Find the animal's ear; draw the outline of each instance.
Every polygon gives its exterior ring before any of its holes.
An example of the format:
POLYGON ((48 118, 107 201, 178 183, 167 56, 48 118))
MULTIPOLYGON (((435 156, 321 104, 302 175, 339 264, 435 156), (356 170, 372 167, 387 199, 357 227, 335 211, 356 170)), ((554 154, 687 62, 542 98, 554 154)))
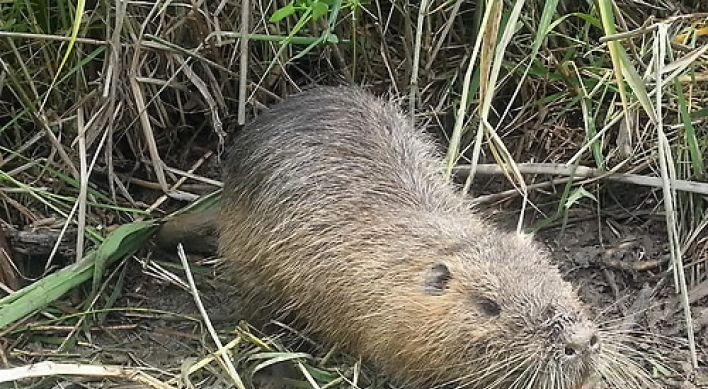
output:
POLYGON ((427 294, 435 296, 439 296, 444 294, 447 288, 449 282, 452 277, 452 275, 447 265, 443 263, 435 263, 426 271, 424 279, 424 289, 427 294))

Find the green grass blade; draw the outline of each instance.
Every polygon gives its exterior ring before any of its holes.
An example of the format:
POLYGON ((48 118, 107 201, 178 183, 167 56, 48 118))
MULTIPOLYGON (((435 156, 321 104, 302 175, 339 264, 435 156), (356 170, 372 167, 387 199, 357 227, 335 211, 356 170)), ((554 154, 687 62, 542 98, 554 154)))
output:
POLYGON ((645 82, 637 72, 623 48, 617 44, 618 48, 617 51, 620 57, 621 70, 624 78, 647 115, 654 124, 658 119, 646 89, 645 82))
POLYGON ((76 6, 75 15, 73 24, 72 29, 71 39, 70 39, 65 53, 53 79, 52 83, 48 89, 51 90, 55 86, 56 82, 59 78, 61 71, 68 60, 76 41, 81 24, 82 18, 84 13, 85 5, 85 0, 78 0, 76 6))
MULTIPOLYGON (((615 77, 619 91, 622 107, 625 113, 624 117, 625 123, 624 128, 620 128, 620 130, 617 142, 621 153, 628 155, 631 153, 631 146, 632 142, 631 133, 632 126, 630 125, 629 100, 625 87, 623 64, 621 52, 624 51, 618 41, 612 40, 607 43, 615 77)), ((613 0, 599 0, 598 4, 602 26, 606 36, 617 34, 614 23, 613 0)))

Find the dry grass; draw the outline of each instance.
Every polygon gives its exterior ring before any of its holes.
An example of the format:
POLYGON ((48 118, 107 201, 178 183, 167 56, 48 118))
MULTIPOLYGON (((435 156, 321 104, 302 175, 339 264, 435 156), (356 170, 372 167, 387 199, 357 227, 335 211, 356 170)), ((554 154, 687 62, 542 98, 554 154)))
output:
MULTIPOLYGON (((486 204, 520 200, 519 228, 531 212, 536 229, 567 222, 570 210, 583 209, 599 220, 613 217, 639 224, 660 216, 665 227, 673 273, 669 283, 682 298, 685 321, 681 335, 692 345, 682 357, 697 365, 696 346, 691 329, 703 329, 708 245, 705 156, 708 145, 708 7, 700 0, 669 0, 647 3, 622 0, 591 2, 490 1, 485 10, 468 1, 297 1, 304 7, 287 11, 284 1, 188 2, 120 2, 84 3, 0 0, 0 199, 7 239, 0 239, 0 285, 9 296, 0 300, 0 357, 6 367, 48 359, 94 363, 93 355, 79 355, 78 349, 91 349, 94 331, 114 336, 113 323, 137 323, 130 310, 117 305, 131 283, 130 262, 113 263, 128 256, 141 262, 145 273, 187 290, 187 284, 141 247, 154 229, 140 220, 160 217, 220 188, 217 165, 228 133, 282 97, 310 84, 358 83, 377 93, 398 95, 418 120, 447 139, 447 175, 458 178, 486 204), (58 243, 41 256, 36 246, 16 238, 9 227, 31 230, 37 240, 50 235, 58 243), (497 192, 491 195, 480 189, 490 175, 497 175, 497 192), (66 255, 56 235, 69 237, 75 249, 66 255), (702 317, 694 327, 688 308, 702 317), (621 194, 609 183, 626 182, 621 194), (77 287, 91 278, 88 290, 77 287)), ((178 336, 197 339, 193 356, 202 358, 152 368, 147 361, 124 363, 141 369, 108 367, 102 372, 77 368, 78 375, 131 380, 153 388, 174 387, 190 382, 200 388, 219 381, 240 384, 244 369, 292 359, 306 387, 341 385, 364 374, 353 361, 289 352, 279 342, 268 343, 241 327, 234 332, 210 330, 210 342, 200 326, 178 336), (235 369, 211 354, 220 348, 217 335, 229 338, 225 347, 238 351, 235 369)), ((163 319, 171 315, 147 308, 144 317, 163 319)), ((67 366, 49 364, 42 371, 54 376, 67 366)), ((178 314, 188 324, 208 318, 178 314)), ((200 271, 211 272, 210 261, 200 271)), ((662 273, 671 270, 663 261, 662 273)))

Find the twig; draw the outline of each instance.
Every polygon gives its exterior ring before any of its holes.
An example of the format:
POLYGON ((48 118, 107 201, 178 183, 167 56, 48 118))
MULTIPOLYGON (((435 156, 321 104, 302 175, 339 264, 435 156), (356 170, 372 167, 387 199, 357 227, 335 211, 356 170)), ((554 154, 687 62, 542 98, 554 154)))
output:
POLYGON ((422 0, 419 4, 419 10, 418 14, 414 48, 413 55, 413 59, 409 92, 409 110, 412 123, 415 117, 416 106, 416 102, 418 91, 418 80, 420 61, 420 55, 424 24, 424 20, 426 16, 429 0, 422 0))
POLYGON ((249 38, 248 34, 249 26, 250 4, 250 0, 242 0, 241 19, 241 23, 240 30, 241 34, 240 43, 240 63, 239 86, 239 94, 238 115, 237 120, 239 125, 244 125, 246 120, 247 86, 249 44, 249 38))
POLYGON ((80 176, 80 182, 79 195, 77 199, 78 207, 78 215, 77 219, 78 231, 76 243, 76 256, 75 261, 78 262, 83 258, 84 250, 84 242, 85 236, 83 232, 86 226, 87 194, 89 183, 88 161, 86 142, 86 129, 84 125, 83 108, 79 107, 77 111, 77 120, 80 176))
MULTIPOLYGON (((203 163, 211 157, 213 151, 208 151, 205 155, 200 158, 197 162, 195 162, 188 172, 190 174, 194 173, 203 163)), ((151 212, 161 205, 169 197, 164 193, 160 198, 151 205, 147 210, 147 212, 151 212)), ((172 192, 177 192, 180 187, 189 178, 186 176, 182 176, 169 190, 172 192)), ((194 197, 198 196, 190 195, 194 197)))
MULTIPOLYGON (((515 188, 504 191, 486 195, 478 196, 474 197, 470 202, 474 205, 493 202, 499 200, 504 199, 511 196, 521 194, 518 189, 515 188)), ((552 186, 566 184, 571 178, 566 177, 566 178, 557 179, 549 180, 549 181, 532 184, 528 184, 525 189, 529 191, 546 188, 552 186)))
MULTIPOLYGON (((663 187, 662 179, 658 177, 652 177, 628 173, 612 173, 593 168, 578 166, 573 174, 573 167, 568 167, 564 165, 545 163, 522 163, 517 165, 520 173, 525 174, 543 174, 567 176, 575 175, 577 177, 587 178, 608 179, 608 180, 644 186, 659 188, 663 187)), ((686 192, 708 195, 708 183, 674 179, 672 182, 673 189, 686 192)), ((504 174, 504 170, 499 166, 495 164, 482 164, 476 166, 476 174, 487 175, 493 175, 504 174)), ((459 165, 453 169, 458 174, 469 174, 471 167, 470 165, 459 165)))
MULTIPOLYGON (((19 38, 23 38, 37 40, 47 40, 60 41, 67 42, 73 39, 69 36, 63 36, 43 34, 25 33, 14 32, 4 31, 0 31, 0 37, 19 38)), ((90 44, 97 45, 107 45, 108 41, 85 38, 76 37, 75 42, 80 43, 90 44)))
POLYGON ((610 41, 614 41, 621 40, 641 35, 646 35, 657 29, 658 24, 652 24, 652 25, 644 27, 630 31, 608 35, 599 38, 599 42, 604 43, 610 41))
MULTIPOLYGON (((178 175, 212 186, 219 188, 223 187, 223 183, 220 181, 197 175, 191 172, 195 170, 186 171, 168 166, 164 169, 168 172, 178 175)), ((200 158, 199 163, 200 165, 207 159, 211 156, 211 151, 200 158)))
POLYGON ((143 384, 156 389, 175 389, 175 387, 162 382, 142 371, 132 368, 126 368, 118 366, 104 365, 96 365, 69 363, 59 363, 48 361, 7 369, 0 369, 0 382, 9 382, 32 378, 59 376, 61 375, 76 376, 107 377, 119 378, 143 384))

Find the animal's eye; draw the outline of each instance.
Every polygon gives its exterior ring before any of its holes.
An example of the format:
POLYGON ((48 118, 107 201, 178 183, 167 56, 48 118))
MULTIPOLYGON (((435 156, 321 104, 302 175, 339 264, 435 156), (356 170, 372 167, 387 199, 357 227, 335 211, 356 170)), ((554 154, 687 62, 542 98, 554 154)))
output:
POLYGON ((439 296, 445 293, 449 280, 453 277, 448 267, 442 263, 436 263, 426 272, 424 282, 424 289, 426 293, 435 296, 439 296))
POLYGON ((489 317, 494 317, 498 316, 501 312, 501 308, 499 304, 495 301, 491 299, 485 297, 481 297, 476 299, 475 304, 480 310, 483 314, 489 317))

